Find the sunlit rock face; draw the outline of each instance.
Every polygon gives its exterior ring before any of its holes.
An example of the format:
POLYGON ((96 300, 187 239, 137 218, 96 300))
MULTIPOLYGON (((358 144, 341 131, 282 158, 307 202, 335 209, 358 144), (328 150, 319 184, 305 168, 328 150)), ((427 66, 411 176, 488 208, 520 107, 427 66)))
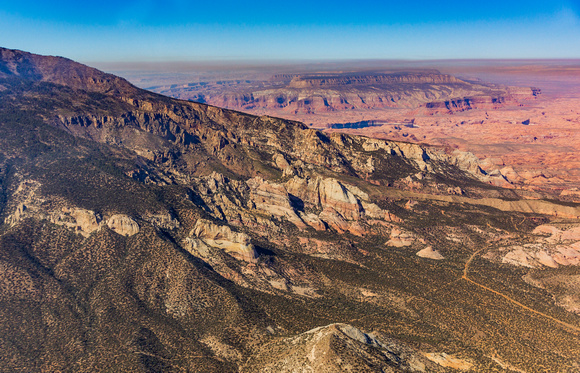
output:
POLYGON ((205 256, 210 255, 206 248, 208 246, 220 249, 232 255, 247 261, 255 261, 257 254, 254 247, 251 243, 251 238, 247 234, 234 232, 227 226, 219 226, 203 219, 199 219, 186 240, 188 250, 197 255, 205 256))
POLYGON ((132 219, 128 215, 118 214, 110 217, 107 221, 107 225, 110 229, 119 234, 125 236, 132 236, 139 233, 139 225, 132 219))

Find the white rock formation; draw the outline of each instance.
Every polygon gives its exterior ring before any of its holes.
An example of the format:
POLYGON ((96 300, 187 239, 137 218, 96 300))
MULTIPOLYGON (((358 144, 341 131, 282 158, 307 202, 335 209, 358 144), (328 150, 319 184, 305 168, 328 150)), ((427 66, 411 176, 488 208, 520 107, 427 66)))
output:
POLYGON ((185 242, 185 248, 193 255, 202 257, 207 257, 210 253, 207 247, 213 247, 223 250, 227 253, 246 261, 251 262, 255 262, 258 255, 253 244, 251 244, 251 238, 247 234, 234 232, 227 226, 219 226, 207 220, 199 219, 194 227, 190 232, 189 236, 185 242))
POLYGON ((269 182, 257 177, 246 181, 251 190, 250 197, 257 209, 277 217, 283 217, 294 224, 299 228, 306 228, 306 225, 298 215, 290 203, 290 199, 288 193, 283 185, 269 182))
POLYGON ((441 260, 445 259, 443 255, 437 250, 433 249, 433 247, 432 246, 428 246, 423 249, 417 252, 416 255, 420 257, 425 258, 437 260, 441 260))
POLYGON ((70 215, 74 218, 76 223, 77 229, 85 233, 89 234, 99 229, 100 227, 100 218, 96 215, 94 211, 83 209, 76 208, 70 211, 70 215))
POLYGON ((285 184, 287 190, 291 194, 296 196, 312 207, 325 209, 327 207, 331 207, 343 217, 347 220, 358 220, 363 216, 364 212, 360 200, 364 201, 368 200, 368 195, 355 186, 344 184, 337 180, 332 178, 321 178, 307 179, 295 177, 285 184))
POLYGON ((107 226, 112 230, 117 233, 121 235, 130 236, 137 234, 139 231, 139 225, 132 219, 129 216, 121 214, 117 214, 110 217, 107 221, 107 226))
POLYGON ((532 233, 538 236, 533 242, 520 245, 509 246, 502 249, 504 251, 509 251, 502 257, 502 262, 514 265, 535 268, 544 266, 552 268, 556 268, 560 266, 576 266, 580 265, 580 226, 568 227, 564 230, 551 225, 545 224, 536 227, 532 233))
POLYGON ((172 217, 170 213, 158 213, 154 214, 150 213, 143 217, 143 219, 149 222, 153 225, 160 228, 172 230, 170 229, 176 229, 180 227, 180 224, 178 220, 172 217))
POLYGON ((468 371, 472 368, 473 364, 471 361, 465 359, 461 359, 452 355, 449 355, 445 353, 441 352, 442 353, 424 353, 424 356, 430 360, 444 367, 464 371, 468 371))
POLYGON ((386 242, 386 246, 402 247, 411 246, 415 242, 416 238, 412 233, 403 231, 399 228, 394 227, 391 232, 389 241, 386 242))

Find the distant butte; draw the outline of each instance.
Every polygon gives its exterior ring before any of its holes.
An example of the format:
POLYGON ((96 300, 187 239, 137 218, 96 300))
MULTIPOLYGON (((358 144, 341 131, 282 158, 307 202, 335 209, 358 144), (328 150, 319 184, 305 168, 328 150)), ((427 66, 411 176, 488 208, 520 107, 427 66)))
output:
POLYGON ((450 112, 478 107, 493 108, 508 104, 517 105, 521 99, 533 98, 541 93, 539 89, 528 88, 502 87, 491 84, 464 81, 448 74, 443 74, 436 70, 422 70, 418 71, 333 73, 324 73, 300 75, 283 74, 273 75, 268 81, 243 81, 229 82, 219 81, 195 84, 152 87, 155 92, 175 97, 258 114, 265 110, 270 114, 301 119, 303 114, 305 121, 321 123, 316 116, 335 112, 334 119, 342 112, 363 111, 399 108, 413 109, 423 107, 429 113, 444 110, 450 112))

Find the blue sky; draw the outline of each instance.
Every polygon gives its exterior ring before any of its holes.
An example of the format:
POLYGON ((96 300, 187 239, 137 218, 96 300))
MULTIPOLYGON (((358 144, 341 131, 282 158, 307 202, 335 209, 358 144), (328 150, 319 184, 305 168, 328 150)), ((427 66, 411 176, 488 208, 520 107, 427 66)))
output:
POLYGON ((366 0, 302 1, 195 1, 177 0, 109 1, 69 1, 0 0, 0 46, 44 54, 61 55, 83 62, 104 61, 163 61, 261 59, 283 60, 350 59, 444 59, 467 58, 580 58, 580 0, 476 1, 376 1, 366 0))

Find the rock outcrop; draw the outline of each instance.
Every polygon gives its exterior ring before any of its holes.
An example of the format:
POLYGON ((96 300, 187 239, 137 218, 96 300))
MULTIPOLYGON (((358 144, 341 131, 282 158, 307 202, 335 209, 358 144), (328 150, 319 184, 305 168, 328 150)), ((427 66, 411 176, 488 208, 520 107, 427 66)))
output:
POLYGON ((385 246, 402 247, 411 246, 418 238, 412 233, 397 227, 396 227, 391 230, 390 239, 386 242, 385 246))
POLYGON ((107 219, 107 226, 113 231, 121 235, 126 236, 132 236, 138 233, 140 229, 138 224, 132 219, 129 216, 121 214, 116 214, 107 219))
MULTIPOLYGON (((285 184, 286 188, 291 195, 299 199, 306 208, 318 211, 320 220, 340 233, 348 231, 354 235, 365 235, 366 229, 360 224, 369 219, 379 219, 385 221, 401 221, 396 216, 387 211, 381 209, 375 204, 370 202, 367 194, 355 186, 345 184, 333 178, 302 178, 294 177, 285 184)), ((314 227, 320 226, 317 222, 314 227)))
POLYGON ((252 367, 248 372, 282 372, 286 373, 303 371, 327 373, 345 371, 370 372, 444 372, 442 368, 418 351, 396 340, 365 333, 359 329, 347 324, 332 324, 327 326, 319 327, 293 337, 285 338, 262 347, 258 354, 249 361, 252 367))
POLYGON ((246 183, 250 188, 250 198, 256 208, 262 212, 277 217, 286 219, 295 225, 299 228, 305 228, 306 224, 302 220, 297 214, 294 207, 291 204, 290 197, 284 186, 285 185, 273 183, 266 181, 261 178, 249 179, 246 183))
POLYGON ((180 225, 179 221, 173 217, 170 213, 159 213, 155 214, 149 213, 143 217, 144 220, 159 228, 170 230, 179 229, 180 225))
POLYGON ((433 247, 432 246, 428 246, 423 249, 417 252, 416 255, 420 257, 425 258, 437 260, 441 260, 445 259, 443 255, 437 250, 433 249, 433 247))
POLYGON ((206 183, 198 187, 200 201, 196 202, 213 213, 216 218, 225 219, 247 226, 260 225, 262 230, 271 228, 272 222, 267 218, 272 217, 288 221, 301 230, 312 228, 318 231, 323 231, 331 228, 340 233, 349 232, 356 235, 365 235, 369 230, 369 225, 379 222, 400 222, 401 220, 393 214, 380 208, 374 203, 370 202, 367 194, 355 186, 346 184, 332 178, 302 178, 295 176, 285 183, 267 181, 260 177, 250 179, 244 182, 226 180, 222 175, 212 174, 207 179, 206 183))
POLYGON ((291 194, 301 199, 309 206, 315 208, 323 208, 321 209, 331 208, 343 216, 346 220, 356 220, 361 218, 363 214, 363 208, 359 199, 368 200, 368 195, 352 185, 348 187, 344 185, 336 179, 327 178, 305 179, 295 177, 286 183, 286 187, 291 194))
POLYGON ((424 353, 425 357, 443 367, 447 368, 451 368, 455 370, 465 371, 469 371, 473 367, 473 363, 469 360, 463 359, 444 353, 424 353))
POLYGON ((189 252, 196 256, 205 257, 211 255, 207 246, 222 250, 227 253, 246 261, 254 262, 258 256, 254 246, 251 242, 251 238, 247 234, 234 232, 227 226, 219 226, 207 220, 199 219, 189 234, 189 237, 186 238, 185 245, 189 252))
POLYGON ((515 245, 502 248, 501 251, 508 251, 502 257, 502 262, 504 263, 531 268, 540 268, 544 267, 557 268, 560 266, 576 266, 580 265, 580 227, 575 226, 564 230, 552 225, 540 225, 535 228, 532 233, 537 235, 535 242, 526 243, 521 245, 515 245))
POLYGON ((567 229, 563 230, 551 225, 538 225, 531 233, 542 236, 548 235, 545 238, 546 241, 552 243, 557 243, 563 241, 580 241, 580 226, 574 227, 567 229))
POLYGON ((63 209, 63 212, 69 212, 70 214, 75 220, 78 229, 89 234, 100 228, 100 217, 93 211, 82 209, 72 209, 72 211, 68 209, 63 209))
MULTIPOLYGON (((28 180, 21 182, 14 195, 15 200, 22 201, 15 206, 13 213, 6 217, 4 222, 10 226, 14 226, 20 222, 27 218, 42 220, 47 220, 54 224, 72 229, 78 234, 87 237, 92 233, 99 230, 101 226, 102 219, 101 215, 86 209, 75 207, 47 208, 47 198, 40 195, 39 190, 42 184, 28 180)), ((57 201, 51 201, 57 206, 62 203, 54 203, 57 201)))

